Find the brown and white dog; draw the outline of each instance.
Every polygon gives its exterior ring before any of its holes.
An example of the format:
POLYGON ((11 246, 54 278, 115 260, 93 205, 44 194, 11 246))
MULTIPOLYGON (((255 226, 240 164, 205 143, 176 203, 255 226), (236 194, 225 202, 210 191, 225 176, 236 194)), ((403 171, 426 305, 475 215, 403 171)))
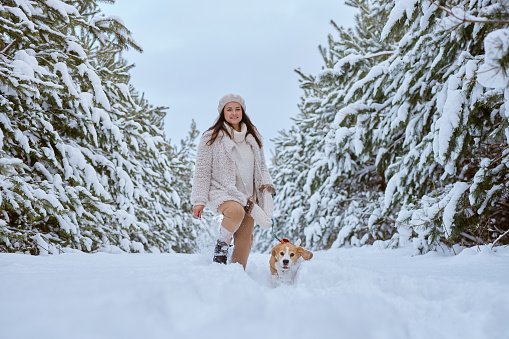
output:
POLYGON ((276 285, 281 282, 292 284, 300 264, 299 259, 309 260, 313 257, 313 253, 298 246, 300 244, 300 240, 298 241, 297 246, 293 244, 287 239, 283 239, 280 244, 273 247, 271 251, 271 257, 269 261, 271 274, 271 280, 272 284, 276 285))

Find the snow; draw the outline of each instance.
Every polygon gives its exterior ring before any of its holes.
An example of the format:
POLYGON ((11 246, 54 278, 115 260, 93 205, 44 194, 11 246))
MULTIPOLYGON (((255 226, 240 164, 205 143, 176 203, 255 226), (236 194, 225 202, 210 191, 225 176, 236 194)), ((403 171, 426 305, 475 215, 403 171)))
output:
POLYGON ((78 56, 84 60, 86 60, 88 56, 87 55, 87 54, 82 47, 82 46, 77 43, 73 41, 66 41, 68 46, 68 52, 75 52, 78 56))
POLYGON ((394 8, 392 9, 387 22, 385 25, 381 34, 381 39, 383 40, 387 38, 390 33, 392 28, 398 21, 402 19, 403 15, 406 14, 407 22, 409 18, 411 18, 413 13, 415 9, 415 4, 418 0, 399 0, 394 6, 394 8))
POLYGON ((23 164, 23 162, 21 159, 15 158, 0 158, 0 166, 17 166, 23 164))
POLYGON ((48 194, 44 191, 41 189, 35 189, 33 193, 33 197, 40 201, 40 200, 44 200, 50 204, 58 211, 63 211, 64 209, 57 197, 53 194, 48 194))
MULTIPOLYGON (((303 262, 294 284, 272 287, 270 283, 269 254, 252 254, 245 273, 239 265, 221 265, 210 262, 211 253, 193 254, 113 254, 104 253, 86 254, 76 252, 50 256, 32 256, 17 254, 0 254, 0 298, 2 302, 0 325, 3 338, 98 338, 267 338, 392 338, 463 338, 509 338, 509 328, 505 325, 509 307, 509 248, 497 247, 497 251, 466 249, 456 256, 450 253, 433 253, 412 257, 410 249, 384 250, 375 245, 360 248, 342 249, 315 252, 312 260, 303 262)), ((110 248, 111 252, 122 253, 119 248, 110 248)))
POLYGON ((505 88, 508 83, 508 76, 501 66, 502 60, 507 54, 509 50, 509 29, 499 29, 488 34, 484 40, 485 54, 485 62, 480 67, 478 73, 478 80, 483 86, 491 88, 505 88))
POLYGON ((456 208, 457 208, 459 200, 466 190, 470 188, 469 184, 465 182, 456 182, 451 190, 448 195, 450 197, 450 201, 447 204, 444 209, 443 215, 443 219, 444 227, 448 236, 452 233, 452 228, 454 221, 454 217, 457 212, 456 208))
POLYGON ((460 125, 464 101, 465 99, 461 91, 462 90, 452 90, 447 93, 447 98, 444 105, 442 115, 437 122, 439 151, 438 157, 442 164, 445 164, 448 159, 446 155, 450 148, 450 144, 455 130, 460 125))
POLYGON ((18 17, 19 21, 25 25, 32 31, 35 29, 34 23, 30 21, 23 11, 19 8, 12 7, 6 6, 7 7, 2 7, 2 9, 8 11, 17 17, 18 17))
POLYGON ((110 21, 115 21, 117 22, 123 26, 125 26, 124 22, 123 22, 122 18, 121 18, 117 16, 111 16, 107 17, 103 15, 98 16, 94 17, 90 20, 90 25, 93 25, 98 27, 107 28, 110 21))
MULTIPOLYGON (((454 30, 459 26, 467 22, 490 23, 491 20, 486 18, 473 15, 465 11, 465 9, 458 6, 456 6, 447 10, 448 15, 443 19, 439 19, 437 23, 442 29, 447 30, 454 30)), ((484 8, 483 12, 487 15, 489 11, 489 6, 484 8)), ((503 9, 500 6, 499 9, 503 9)))
POLYGON ((29 67, 31 66, 25 62, 21 60, 14 60, 12 63, 14 73, 15 72, 21 79, 23 75, 29 78, 34 78, 34 72, 33 68, 29 67))
POLYGON ((45 0, 46 5, 53 8, 55 10, 59 12, 65 22, 69 22, 69 19, 68 14, 70 15, 74 15, 78 17, 80 16, 80 14, 76 8, 70 5, 69 5, 57 0, 45 0))
POLYGON ((353 84, 348 93, 344 98, 344 102, 347 102, 351 100, 357 90, 360 90, 367 83, 387 72, 387 68, 385 67, 383 63, 381 65, 377 65, 371 68, 369 72, 365 77, 353 84))
POLYGON ((27 77, 31 80, 34 78, 36 72, 43 75, 51 75, 44 67, 39 66, 38 62, 35 56, 35 52, 30 49, 20 50, 15 53, 13 63, 12 61, 13 71, 18 74, 21 78, 23 75, 27 77))
POLYGON ((176 206, 180 207, 181 205, 181 200, 179 195, 176 191, 172 191, 171 194, 172 201, 176 204, 176 206))
POLYGON ((15 130, 14 133, 14 138, 25 151, 28 155, 30 153, 31 149, 29 142, 29 139, 24 135, 22 131, 18 130, 15 130))
POLYGON ((79 97, 80 95, 76 89, 76 87, 72 80, 72 78, 68 72, 67 64, 66 66, 63 62, 59 62, 54 65, 55 72, 60 72, 62 81, 66 86, 69 92, 69 94, 75 97, 79 97))
MULTIPOLYGON (((343 72, 343 67, 347 64, 349 64, 351 68, 352 67, 356 65, 359 61, 361 61, 365 60, 368 56, 364 56, 355 54, 349 54, 344 57, 336 62, 333 69, 338 74, 342 74, 343 72)), ((319 98, 320 102, 321 104, 321 100, 319 98)))
POLYGON ((93 87, 95 96, 94 97, 97 103, 103 106, 106 110, 110 110, 111 108, 108 98, 103 89, 101 79, 93 70, 89 68, 85 64, 81 64, 77 67, 81 76, 87 75, 89 80, 93 87))
POLYGON ((384 200, 384 206, 386 210, 390 207, 393 200, 393 197, 397 190, 400 185, 401 179, 406 175, 406 171, 401 171, 397 173, 389 180, 389 181, 386 188, 384 200))

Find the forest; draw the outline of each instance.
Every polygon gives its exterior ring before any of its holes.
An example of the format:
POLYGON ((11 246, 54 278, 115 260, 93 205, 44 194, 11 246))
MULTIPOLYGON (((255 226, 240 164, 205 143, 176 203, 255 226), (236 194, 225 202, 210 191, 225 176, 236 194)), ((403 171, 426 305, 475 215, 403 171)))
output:
MULTIPOLYGON (((281 131, 275 141, 276 151, 270 165, 276 188, 274 222, 276 231, 290 238, 303 238, 303 244, 310 249, 326 249, 347 246, 361 246, 377 242, 390 249, 412 242, 416 254, 453 246, 508 245, 509 239, 509 121, 505 105, 509 97, 509 0, 409 0, 405 1, 349 0, 345 3, 357 10, 354 27, 340 27, 333 20, 327 46, 319 46, 324 65, 318 74, 308 74, 297 68, 302 95, 293 125, 281 131)), ((198 237, 210 226, 192 217, 190 202, 191 181, 198 132, 193 124, 186 139, 173 146, 163 131, 163 120, 168 108, 151 105, 130 82, 131 63, 122 56, 127 49, 142 50, 120 18, 102 14, 97 0, 60 1, 2 0, 0 7, 0 251, 39 254, 58 254, 68 247, 89 253, 111 245, 126 252, 195 252, 198 237)), ((255 245, 260 252, 271 247, 272 233, 256 228, 255 245)))

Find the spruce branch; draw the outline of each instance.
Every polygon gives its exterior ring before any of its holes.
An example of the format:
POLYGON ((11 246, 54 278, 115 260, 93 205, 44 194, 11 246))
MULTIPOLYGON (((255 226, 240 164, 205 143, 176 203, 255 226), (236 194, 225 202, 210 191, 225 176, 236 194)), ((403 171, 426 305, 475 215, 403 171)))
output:
POLYGON ((506 231, 496 239, 493 243, 491 247, 492 250, 493 248, 497 242, 501 239, 506 235, 509 234, 509 229, 506 231))
POLYGON ((366 59, 370 59, 382 56, 389 56, 394 54, 396 52, 394 51, 382 51, 380 52, 367 54, 363 57, 366 59))
MULTIPOLYGON (((451 242, 449 232, 447 231, 447 227, 445 227, 445 224, 443 220, 443 209, 445 209, 445 206, 444 208, 439 210, 439 214, 441 211, 442 224, 447 237, 448 243, 449 241, 449 245, 452 249, 455 255, 456 255, 456 253, 453 245, 451 245, 451 242)), ((440 209, 440 205, 438 201, 438 196, 435 183, 436 182, 432 181, 433 187, 434 187, 437 204, 437 205, 440 209)))
MULTIPOLYGON (((478 227, 477 227, 479 230, 479 235, 482 239, 482 234, 483 230, 487 229, 488 224, 489 222, 489 218, 484 225, 485 226, 481 228, 481 224, 480 223, 478 227)), ((477 242, 478 249, 480 252, 480 246, 478 241, 475 242, 477 242)), ((476 239, 478 238, 476 235, 476 239)))
POLYGON ((17 43, 18 43, 18 40, 16 39, 14 40, 1 51, 0 53, 7 56, 8 51, 17 43))
POLYGON ((469 23, 492 24, 509 24, 509 21, 501 20, 491 20, 477 17, 469 16, 467 18, 467 14, 465 11, 463 17, 459 16, 455 14, 452 8, 447 8, 439 4, 432 0, 428 0, 435 6, 444 11, 456 19, 460 21, 458 24, 448 29, 443 27, 439 25, 443 29, 448 31, 453 30, 457 28, 463 24, 468 22, 469 23))

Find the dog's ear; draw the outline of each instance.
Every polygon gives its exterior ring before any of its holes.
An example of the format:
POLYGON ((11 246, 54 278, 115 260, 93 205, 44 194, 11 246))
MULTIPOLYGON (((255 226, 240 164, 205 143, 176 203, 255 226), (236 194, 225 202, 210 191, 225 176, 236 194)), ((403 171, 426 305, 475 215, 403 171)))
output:
POLYGON ((273 248, 271 252, 271 254, 274 258, 276 255, 276 250, 273 248))
POLYGON ((313 257, 313 253, 309 251, 302 248, 303 247, 298 247, 297 250, 304 260, 309 260, 313 257))

